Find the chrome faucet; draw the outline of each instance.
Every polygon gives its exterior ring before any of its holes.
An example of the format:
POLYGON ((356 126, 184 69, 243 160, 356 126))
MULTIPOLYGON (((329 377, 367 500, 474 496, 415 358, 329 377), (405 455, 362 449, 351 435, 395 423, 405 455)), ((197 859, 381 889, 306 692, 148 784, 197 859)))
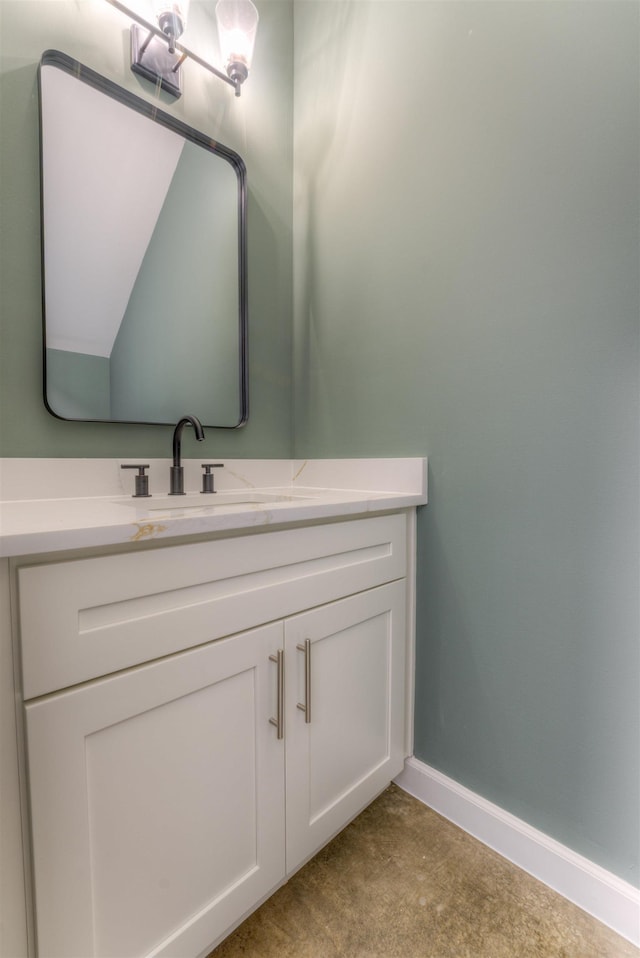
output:
POLYGON ((191 424, 194 429, 197 441, 203 441, 205 437, 204 431, 201 422, 194 416, 184 416, 178 421, 173 434, 173 464, 170 470, 170 490, 169 495, 184 495, 184 470, 181 464, 181 443, 182 431, 185 425, 191 424))

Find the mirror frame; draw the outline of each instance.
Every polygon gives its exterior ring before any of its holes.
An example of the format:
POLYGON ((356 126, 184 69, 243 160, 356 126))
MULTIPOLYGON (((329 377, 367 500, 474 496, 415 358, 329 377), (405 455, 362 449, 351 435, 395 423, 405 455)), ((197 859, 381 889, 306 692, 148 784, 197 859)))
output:
POLYGON ((161 425, 176 425, 168 422, 135 420, 87 419, 69 419, 58 414, 50 406, 47 399, 46 316, 46 279, 45 256, 43 119, 42 114, 42 66, 52 66, 62 70, 129 108, 176 133, 191 142, 228 161, 235 171, 238 183, 238 273, 239 335, 238 343, 239 361, 239 421, 232 425, 203 424, 212 428, 236 429, 247 423, 249 410, 248 395, 248 302, 247 261, 247 199, 246 168, 243 160, 236 152, 160 109, 156 105, 141 98, 67 55, 57 50, 47 50, 42 55, 38 69, 38 104, 39 126, 41 259, 42 326, 43 346, 43 395, 45 407, 55 418, 68 422, 108 422, 118 424, 161 425))

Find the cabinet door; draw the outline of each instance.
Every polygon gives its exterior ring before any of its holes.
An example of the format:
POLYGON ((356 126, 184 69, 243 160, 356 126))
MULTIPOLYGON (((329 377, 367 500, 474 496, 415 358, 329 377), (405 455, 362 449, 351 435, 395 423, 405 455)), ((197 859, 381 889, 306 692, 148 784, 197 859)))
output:
POLYGON ((26 708, 32 817, 38 954, 50 958, 140 956, 195 956, 201 953, 284 877, 284 748, 269 720, 276 710, 277 668, 268 657, 282 647, 283 624, 274 624, 28 704, 26 708))
POLYGON ((404 579, 345 599, 288 620, 285 626, 287 682, 286 728, 287 866, 289 874, 333 836, 389 783, 404 765, 405 588, 404 579), (305 671, 306 656, 310 656, 310 675, 305 671), (299 706, 310 708, 306 714, 299 706))

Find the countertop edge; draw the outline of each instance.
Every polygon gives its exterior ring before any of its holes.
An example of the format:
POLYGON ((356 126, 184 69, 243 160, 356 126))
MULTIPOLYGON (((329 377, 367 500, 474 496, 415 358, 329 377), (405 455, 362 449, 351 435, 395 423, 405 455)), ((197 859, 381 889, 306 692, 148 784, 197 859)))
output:
POLYGON ((142 543, 170 544, 173 540, 193 536, 230 534, 240 532, 261 532, 276 526, 297 527, 312 522, 329 521, 403 510, 427 504, 426 494, 388 493, 350 493, 348 497, 341 499, 338 492, 331 490, 331 502, 320 498, 282 503, 263 503, 257 508, 229 514, 203 514, 167 518, 160 515, 152 521, 147 518, 112 522, 98 522, 74 527, 66 526, 0 533, 0 557, 8 558, 119 545, 129 547, 142 543))

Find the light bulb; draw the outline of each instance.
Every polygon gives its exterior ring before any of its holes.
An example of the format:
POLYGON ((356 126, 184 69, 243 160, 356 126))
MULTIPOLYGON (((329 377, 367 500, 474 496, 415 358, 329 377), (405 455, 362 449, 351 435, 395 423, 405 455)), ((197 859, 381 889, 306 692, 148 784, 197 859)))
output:
POLYGON ((253 54, 259 16, 256 8, 250 0, 218 0, 216 7, 216 14, 222 58, 229 77, 237 83, 242 83, 248 74, 253 54))

